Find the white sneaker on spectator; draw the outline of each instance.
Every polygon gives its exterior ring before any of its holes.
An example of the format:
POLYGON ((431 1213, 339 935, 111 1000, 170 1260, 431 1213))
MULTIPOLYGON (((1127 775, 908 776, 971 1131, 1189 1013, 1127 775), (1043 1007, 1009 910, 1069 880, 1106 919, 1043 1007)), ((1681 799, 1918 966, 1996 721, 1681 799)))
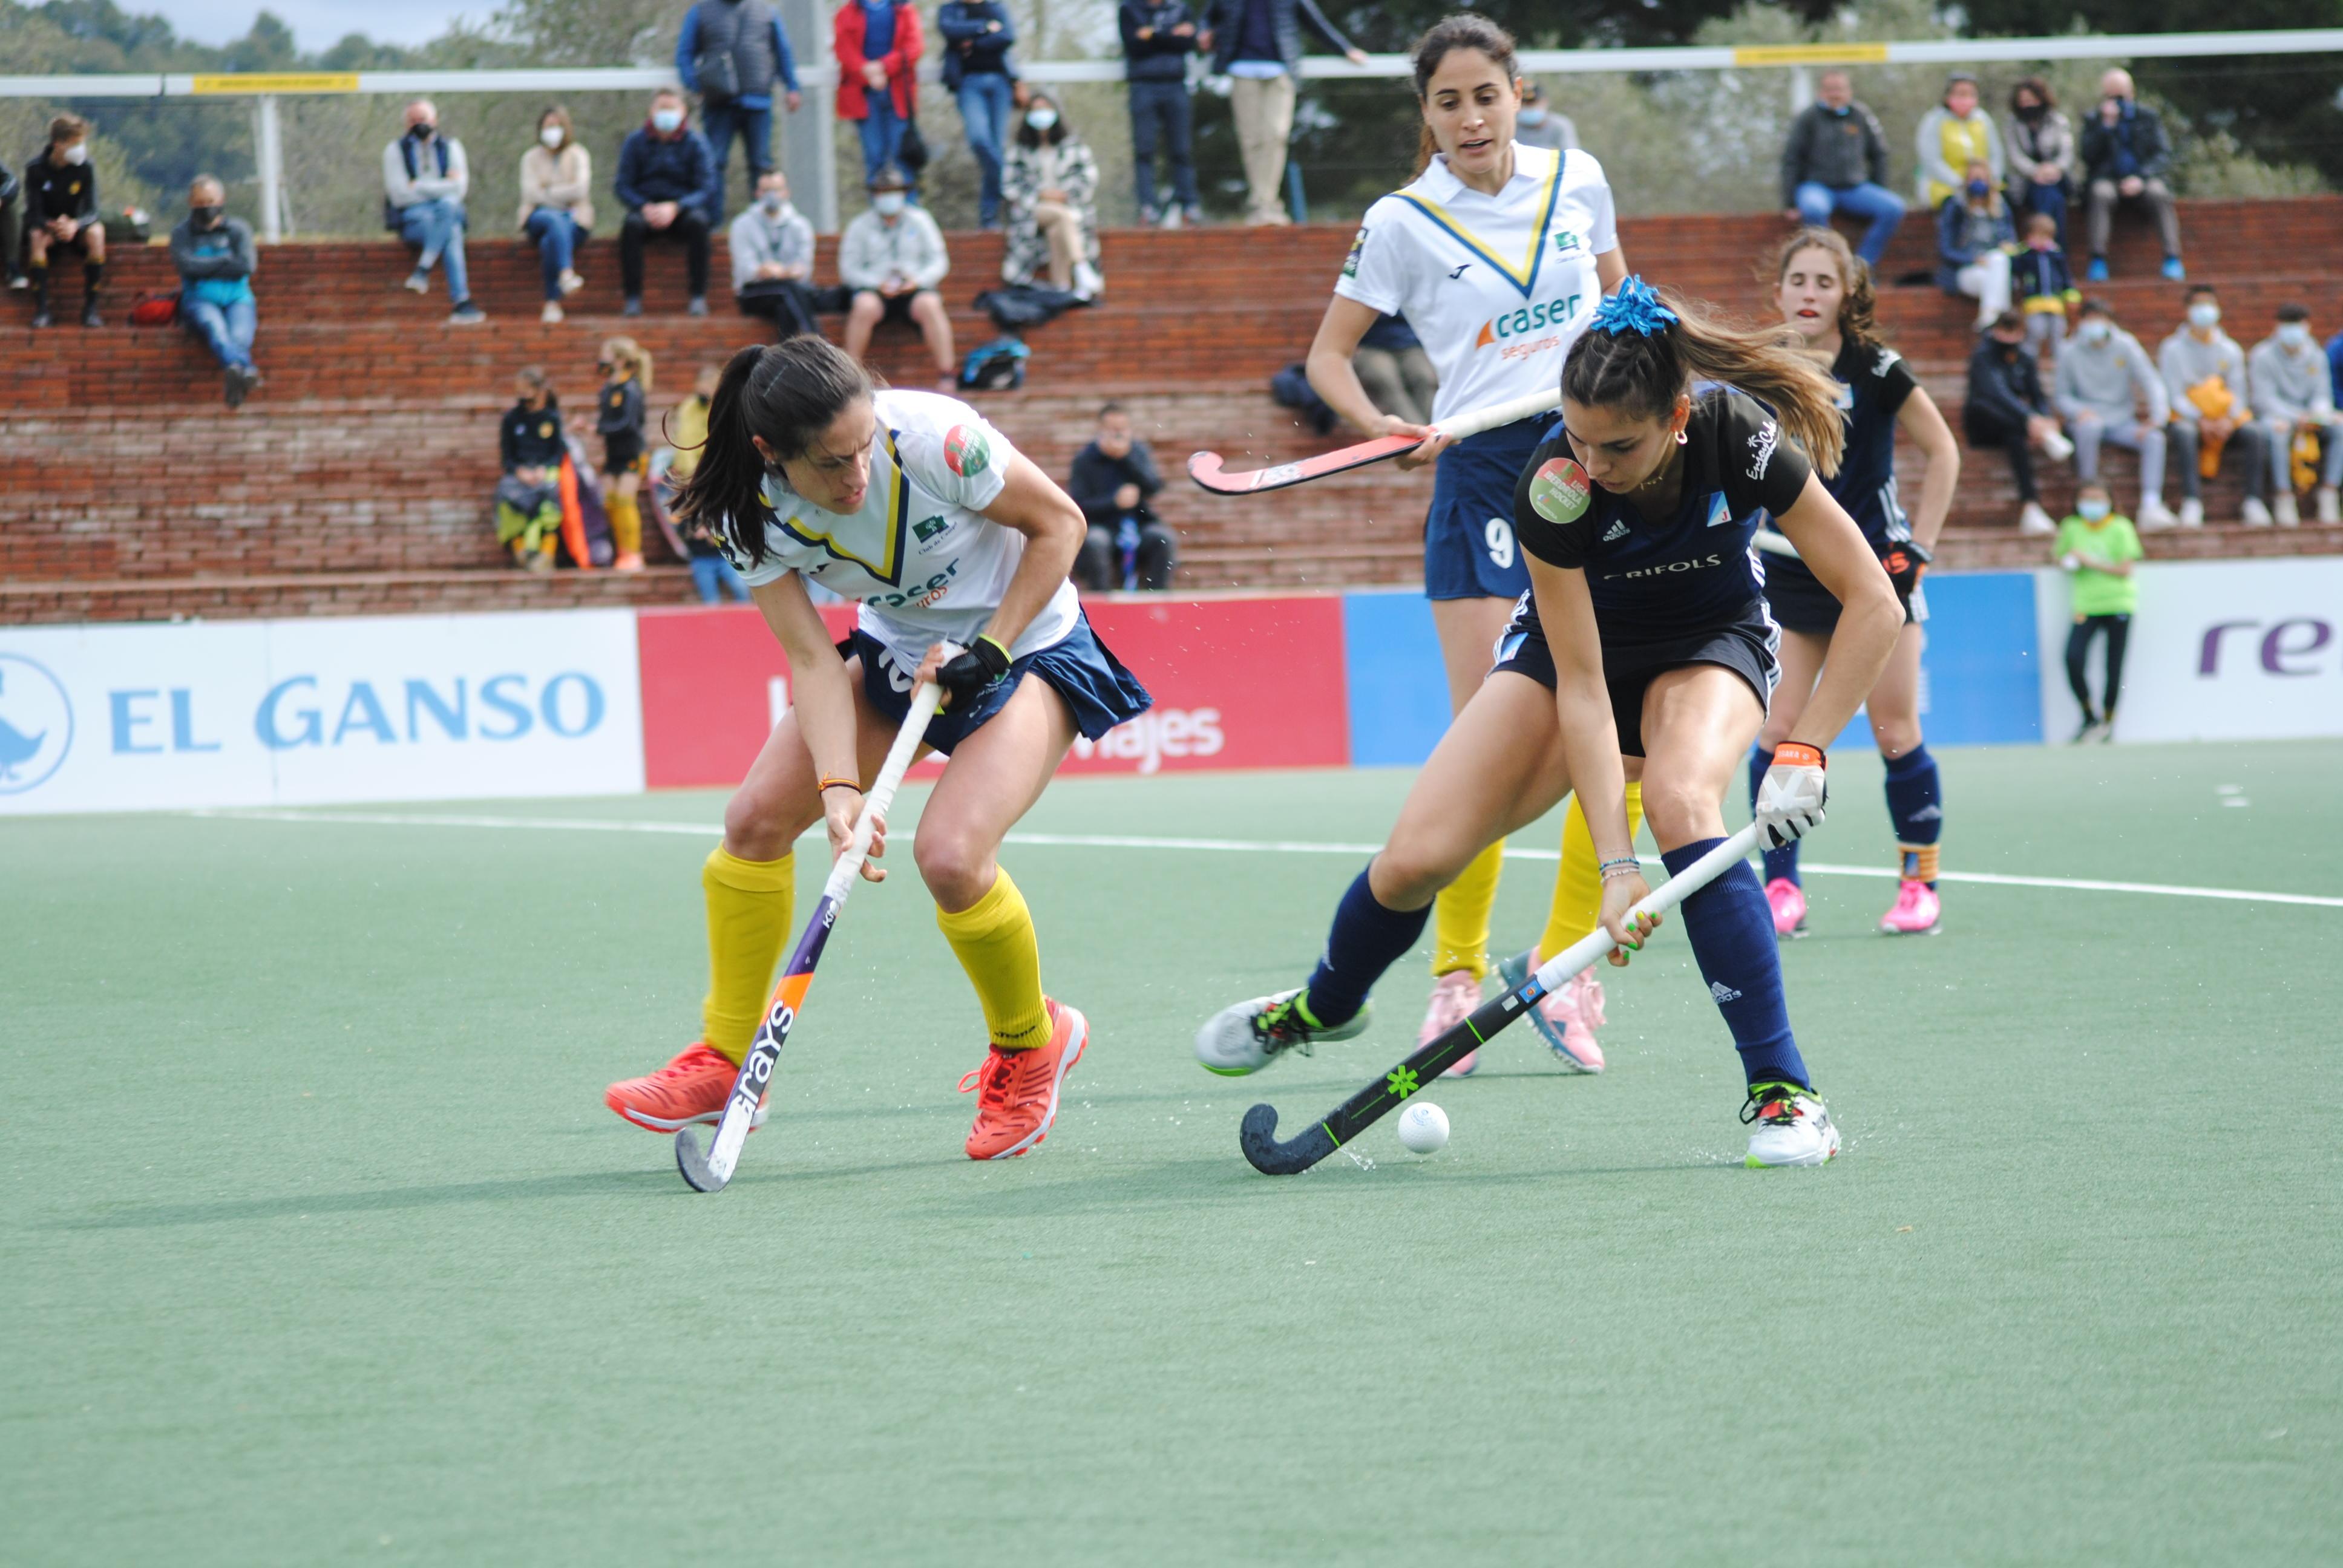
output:
POLYGON ((2292 528, 2298 527, 2301 520, 2297 498, 2290 489, 2279 494, 2273 509, 2273 518, 2278 527, 2292 528))
POLYGON ((1098 271, 1086 261, 1076 263, 1073 274, 1073 292, 1077 297, 1086 302, 1094 299, 1103 290, 1103 280, 1098 271))
POLYGON ((574 270, 565 270, 558 278, 558 285, 560 291, 565 296, 575 292, 585 286, 585 279, 574 270))
POLYGON ((2242 504, 2241 514, 2243 523, 2249 527, 2265 528, 2272 526, 2273 518, 2269 508, 2258 498, 2247 497, 2242 504))
POLYGON ((2177 519, 2158 497, 2143 497, 2137 520, 2140 528, 2146 531, 2170 529, 2177 526, 2177 519))
POLYGON ((2343 522, 2343 498, 2339 498, 2337 487, 2322 486, 2316 492, 2316 519, 2322 524, 2343 522))
POLYGON ((2180 527, 2187 528, 2202 528, 2204 521, 2204 508, 2200 498, 2192 497, 2184 498, 2178 512, 2178 522, 2180 527))
POLYGON ((540 321, 545 324, 558 324, 564 319, 565 314, 561 305, 554 301, 548 301, 543 304, 540 315, 540 321))
POLYGON ((1167 204, 1164 208, 1158 222, 1163 230, 1176 230, 1182 226, 1182 210, 1176 205, 1167 204))
POLYGON ((2056 530, 2054 522, 2037 502, 2028 500, 2022 509, 2018 525, 2022 534, 2035 536, 2054 534, 2056 530))
POLYGON ((2043 452, 2054 462, 2066 462, 2073 454, 2075 449, 2073 442, 2063 432, 2053 430, 2045 437, 2042 443, 2043 452))
POLYGON ((419 295, 427 293, 430 287, 428 276, 425 271, 417 270, 410 274, 404 281, 403 286, 409 291, 419 295))

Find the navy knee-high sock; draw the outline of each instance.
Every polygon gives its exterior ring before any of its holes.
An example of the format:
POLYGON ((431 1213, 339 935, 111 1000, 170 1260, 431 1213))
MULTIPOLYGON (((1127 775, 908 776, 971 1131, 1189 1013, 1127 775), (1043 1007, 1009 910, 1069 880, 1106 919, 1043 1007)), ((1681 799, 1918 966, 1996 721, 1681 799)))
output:
MULTIPOLYGON (((1936 761, 1923 743, 1899 758, 1885 759, 1885 794, 1905 862, 1904 876, 1919 878, 1924 858, 1931 862, 1926 869, 1933 872, 1933 856, 1924 857, 1915 851, 1936 844, 1942 829, 1940 774, 1936 761)), ((1936 888, 1936 877, 1929 875, 1925 878, 1930 889, 1936 888)))
MULTIPOLYGON (((1812 1087, 1790 1028, 1781 980, 1777 942, 1762 886, 1745 860, 1684 900, 1680 910, 1700 970, 1743 1058, 1747 1082, 1786 1081, 1812 1087)), ((1673 877, 1723 841, 1712 838, 1664 851, 1662 858, 1673 877)))
POLYGON ((1430 917, 1430 907, 1412 911, 1393 910, 1381 904, 1371 889, 1368 871, 1363 869, 1340 901, 1322 956, 1311 977, 1303 1001, 1310 1017, 1324 1027, 1339 1024, 1356 1015, 1382 974, 1413 947, 1430 917))
MULTIPOLYGON (((1765 848, 1762 849, 1765 882, 1785 879, 1800 885, 1797 840, 1779 849, 1765 848)), ((1761 747, 1753 747, 1748 764, 1748 788, 1750 806, 1754 815, 1764 776, 1773 764, 1774 752, 1761 747)))

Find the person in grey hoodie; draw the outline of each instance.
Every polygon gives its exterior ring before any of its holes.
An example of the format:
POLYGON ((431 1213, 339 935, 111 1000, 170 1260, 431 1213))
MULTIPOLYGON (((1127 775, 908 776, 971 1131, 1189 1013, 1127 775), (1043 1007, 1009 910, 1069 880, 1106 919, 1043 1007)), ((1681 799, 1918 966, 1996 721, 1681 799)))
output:
POLYGON ((728 235, 735 298, 742 314, 766 318, 772 323, 779 338, 819 331, 809 286, 813 272, 814 237, 810 222, 792 206, 786 174, 773 168, 757 180, 756 201, 733 220, 728 235))
POLYGON ((2177 521, 2162 498, 2169 398, 2162 378, 2136 337, 2117 327, 2105 301, 2086 300, 2077 327, 2057 357, 2053 400, 2076 446, 2075 464, 2079 481, 2097 481, 2099 452, 2104 441, 2138 453, 2142 498, 2135 519, 2142 530, 2173 528, 2177 521))
POLYGON ((2199 458, 2200 443, 2209 440, 2238 450, 2247 493, 2241 512, 2245 524, 2268 528, 2274 520, 2266 498, 2269 477, 2267 433, 2248 417, 2251 407, 2245 355, 2239 346, 2218 328, 2221 313, 2215 290, 2209 285, 2193 285, 2186 295, 2186 323, 2161 344, 2157 361, 2171 407, 2172 421, 2167 430, 2168 453, 2180 470, 2185 493, 2177 521, 2186 528, 2203 522, 2199 458), (2227 404, 2220 413, 2207 413, 2191 391, 2217 381, 2227 394, 2227 404))
POLYGON ((2248 357, 2248 375, 2255 417, 2270 443, 2273 480, 2277 494, 2275 522, 2281 527, 2298 526, 2299 516, 2290 473, 2291 449, 2298 433, 2314 433, 2321 449, 2316 498, 2318 521, 2328 524, 2343 521, 2343 506, 2338 506, 2338 481, 2343 481, 2343 430, 2339 430, 2327 360, 2310 329, 2308 309, 2298 303, 2279 306, 2273 335, 2254 347, 2248 357))

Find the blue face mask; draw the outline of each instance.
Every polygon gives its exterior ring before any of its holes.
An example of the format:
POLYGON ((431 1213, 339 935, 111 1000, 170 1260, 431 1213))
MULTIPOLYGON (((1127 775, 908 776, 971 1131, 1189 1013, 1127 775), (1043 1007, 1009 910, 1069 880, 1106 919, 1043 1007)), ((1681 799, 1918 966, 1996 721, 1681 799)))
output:
POLYGON ((654 127, 662 135, 672 135, 682 126, 684 116, 679 110, 661 110, 654 113, 651 117, 654 127))
POLYGON ((1523 126, 1535 127, 1544 124, 1548 116, 1548 111, 1541 106, 1525 106, 1519 111, 1517 117, 1518 123, 1523 126))
POLYGON ((1833 106, 1824 102, 1820 106, 1827 113, 1835 117, 1845 117, 1851 115, 1853 105, 1833 106))
POLYGON ((1983 199, 1990 196, 1991 188, 1989 182, 1982 180, 1972 180, 1967 183, 1966 190, 1971 198, 1983 199))
POLYGON ((2087 521, 2097 522, 2106 518, 2111 508, 2107 501, 2097 499, 2083 499, 2077 503, 2078 514, 2087 521))

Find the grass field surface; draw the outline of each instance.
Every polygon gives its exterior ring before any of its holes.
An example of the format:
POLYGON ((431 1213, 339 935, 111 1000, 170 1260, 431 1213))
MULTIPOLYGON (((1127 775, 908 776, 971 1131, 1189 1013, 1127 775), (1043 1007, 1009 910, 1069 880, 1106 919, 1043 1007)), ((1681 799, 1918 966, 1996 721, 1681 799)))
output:
MULTIPOLYGON (((1301 981, 1359 854, 1392 820, 1409 775, 1386 771, 1063 781, 1024 824, 1036 836, 1278 844, 1276 849, 1027 841, 1004 851, 1037 915, 1051 990, 1086 1010, 1095 1030, 1054 1134, 1031 1158, 980 1167, 960 1154, 983 1029, 906 852, 919 789, 899 804, 897 875, 848 909, 730 1190, 689 1193, 669 1146, 602 1109, 604 1082, 652 1069, 693 1037, 705 965, 697 866, 722 802, 713 794, 292 813, 0 820, 6 1097, 0 1117, 0 1559, 11 1563, 2314 1563, 2343 1551, 2343 1087, 2335 1055, 2343 990, 2342 743, 1946 752, 1946 872, 2297 894, 2308 903, 1948 879, 1942 936, 1891 941, 1872 933, 1892 879, 1812 875, 1814 937, 1784 951, 1794 1020, 1847 1148, 1824 1171, 1745 1171, 1739 1067, 1676 926, 1610 985, 1607 1076, 1565 1077, 1525 1029, 1497 1040, 1477 1078, 1433 1087, 1455 1130, 1446 1151, 1417 1160, 1383 1125, 1304 1177, 1262 1178, 1236 1151, 1244 1107, 1271 1099, 1295 1129, 1407 1052, 1428 984, 1420 956, 1385 981, 1368 1035, 1237 1082, 1199 1070, 1192 1033, 1221 1004, 1301 981)), ((1875 759, 1846 757, 1812 860, 1883 870, 1892 862, 1875 759)), ((1553 865, 1513 859, 1500 896, 1501 940, 1536 933, 1553 865)), ((1513 841, 1550 854, 1558 819, 1513 841)))

